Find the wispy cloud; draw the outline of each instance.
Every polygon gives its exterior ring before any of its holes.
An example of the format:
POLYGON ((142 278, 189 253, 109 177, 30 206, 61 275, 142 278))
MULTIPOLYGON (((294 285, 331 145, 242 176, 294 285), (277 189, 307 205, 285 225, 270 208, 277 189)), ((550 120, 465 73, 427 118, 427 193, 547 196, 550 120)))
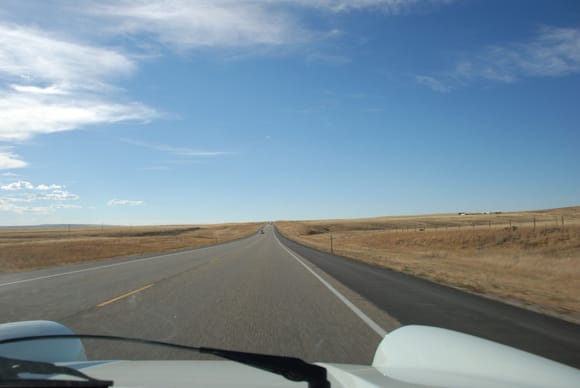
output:
POLYGON ((0 170, 7 169, 13 169, 25 167, 27 166, 27 163, 19 158, 16 154, 8 151, 4 148, 0 148, 0 170))
POLYGON ((580 73, 580 28, 564 28, 549 26, 544 26, 538 32, 534 38, 525 42, 520 42, 489 46, 474 54, 467 54, 451 69, 436 76, 426 75, 417 75, 414 80, 419 84, 427 86, 438 92, 446 92, 476 82, 515 83, 525 78, 538 77, 560 77, 580 73))
POLYGON ((75 204, 69 202, 79 200, 79 196, 66 190, 65 186, 56 184, 40 184, 36 185, 28 181, 20 180, 5 184, 0 185, 0 211, 21 214, 49 214, 58 209, 64 209, 79 208, 82 206, 75 204))
POLYGON ((415 79, 416 83, 420 85, 426 86, 430 88, 435 91, 445 93, 451 91, 452 87, 437 79, 431 76, 417 75, 416 74, 415 79))
POLYGON ((308 27, 299 12, 305 9, 328 13, 342 13, 365 10, 394 15, 438 5, 450 3, 454 0, 280 0, 276 1, 236 0, 173 0, 169 1, 153 0, 143 0, 138 2, 126 0, 102 0, 80 3, 76 10, 83 13, 90 19, 98 21, 98 28, 112 34, 122 36, 138 36, 179 51, 200 48, 232 48, 258 46, 273 47, 287 45, 308 43, 322 38, 336 36, 336 30, 316 31, 308 27))
POLYGON ((438 5, 451 3, 456 0, 298 0, 295 2, 311 7, 316 7, 330 10, 334 12, 345 12, 368 9, 381 11, 390 14, 398 14, 410 12, 419 8, 424 8, 438 5))
POLYGON ((136 200, 115 199, 113 199, 107 202, 108 207, 109 206, 139 206, 144 205, 144 201, 136 200))
POLYGON ((0 186, 0 190, 12 191, 21 190, 32 190, 36 187, 29 182, 25 181, 18 181, 16 182, 12 182, 12 183, 0 186))
MULTIPOLYGON (((125 121, 146 122, 161 116, 156 109, 137 101, 125 101, 119 81, 132 76, 138 71, 140 58, 169 49, 181 52, 196 49, 266 48, 310 45, 342 35, 334 28, 315 30, 304 16, 304 10, 323 13, 374 12, 378 10, 391 15, 419 10, 435 5, 449 3, 449 0, 284 0, 277 1, 241 0, 142 0, 137 2, 126 0, 101 0, 77 2, 52 2, 39 4, 40 12, 63 15, 61 19, 75 23, 61 23, 52 18, 28 14, 28 7, 9 2, 0 13, 0 142, 19 143, 40 135, 73 130, 90 125, 109 124, 125 121), (106 41, 114 42, 115 46, 105 46, 106 41), (125 45, 124 49, 118 48, 119 41, 125 45)), ((308 61, 334 65, 346 65, 352 59, 343 55, 309 51, 308 61)), ((182 156, 222 156, 228 152, 201 151, 176 147, 156 146, 158 150, 182 156)), ((0 169, 21 168, 28 164, 17 155, 0 149, 0 169)))
POLYGON ((217 156, 230 155, 233 153, 222 151, 217 151, 197 150, 188 148, 180 147, 176 147, 163 144, 154 144, 132 139, 124 138, 119 139, 126 143, 159 151, 171 154, 176 156, 193 157, 210 157, 217 156))
MULTIPOLYGON (((69 97, 37 95, 33 96, 20 93, 0 93, 0 141, 15 142, 27 140, 37 135, 73 130, 91 124, 113 123, 130 120, 147 121, 157 116, 157 112, 153 109, 139 103, 121 104, 112 102, 97 96, 75 96, 69 97)), ((11 157, 12 163, 16 163, 14 157, 11 157)))
MULTIPOLYGON (((0 77, 6 84, 0 83, 0 141, 13 143, 27 140, 37 135, 77 129, 86 125, 108 123, 130 120, 147 121, 159 115, 154 109, 137 102, 118 102, 116 96, 120 89, 113 84, 117 78, 129 76, 135 72, 137 65, 126 55, 113 49, 94 45, 77 43, 69 37, 64 37, 45 30, 0 22, 0 77)), ((10 152, 0 150, 0 169, 25 167, 26 163, 10 152)))
POLYGON ((76 43, 68 37, 61 37, 48 31, 12 24, 1 24, 0 29, 0 72, 15 78, 15 88, 21 91, 34 92, 51 90, 56 91, 85 89, 94 90, 110 89, 111 85, 107 81, 116 77, 129 75, 135 71, 136 64, 125 55, 112 49, 84 44, 76 43), (22 85, 18 82, 34 82, 34 85, 22 85))
POLYGON ((272 46, 291 43, 304 39, 305 32, 289 14, 275 7, 276 2, 218 0, 214 1, 194 1, 184 0, 162 1, 142 1, 138 2, 124 0, 97 2, 83 8, 85 12, 96 17, 101 17, 110 32, 120 35, 129 35, 142 34, 153 38, 160 43, 168 47, 183 50, 199 47, 238 47, 258 45, 272 46))

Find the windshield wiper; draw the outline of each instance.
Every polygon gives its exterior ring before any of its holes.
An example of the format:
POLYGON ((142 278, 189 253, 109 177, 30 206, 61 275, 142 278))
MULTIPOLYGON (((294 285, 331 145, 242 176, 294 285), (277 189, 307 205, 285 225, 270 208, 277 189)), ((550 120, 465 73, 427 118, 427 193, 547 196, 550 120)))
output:
MULTIPOLYGON (((122 337, 98 335, 80 335, 53 335, 25 337, 0 340, 0 344, 28 341, 51 339, 95 339, 130 342, 143 344, 158 345, 178 349, 213 355, 273 373, 284 377, 291 381, 300 382, 307 382, 309 388, 329 388, 330 384, 327 379, 327 372, 325 368, 317 365, 307 363, 298 358, 232 351, 205 347, 196 347, 167 343, 159 341, 122 337)), ((76 372, 83 376, 75 375, 88 379, 86 381, 77 381, 85 384, 95 382, 112 383, 91 378, 74 369, 48 364, 56 368, 64 368, 69 371, 72 370, 75 372, 67 374, 72 375, 76 372)), ((95 386, 90 385, 91 388, 107 387, 108 385, 95 386)), ((19 372, 22 373, 26 372, 35 373, 27 370, 19 372)), ((48 363, 38 363, 29 361, 34 364, 46 364, 48 363)), ((78 386, 70 385, 76 388, 78 386)), ((4 377, 1 373, 0 377, 4 377)))
POLYGON ((95 379, 75 369, 46 362, 32 361, 8 358, 0 356, 0 387, 47 387, 45 386, 56 387, 87 388, 107 388, 113 385, 113 381, 95 379), (24 378, 20 376, 28 374, 39 375, 61 375, 79 378, 82 380, 45 379, 33 378, 24 378))
POLYGON ((300 382, 304 381, 308 382, 308 387, 313 388, 326 388, 330 387, 327 377, 326 369, 316 365, 307 363, 300 359, 291 357, 258 354, 201 347, 199 353, 211 354, 274 373, 282 376, 292 381, 300 382))

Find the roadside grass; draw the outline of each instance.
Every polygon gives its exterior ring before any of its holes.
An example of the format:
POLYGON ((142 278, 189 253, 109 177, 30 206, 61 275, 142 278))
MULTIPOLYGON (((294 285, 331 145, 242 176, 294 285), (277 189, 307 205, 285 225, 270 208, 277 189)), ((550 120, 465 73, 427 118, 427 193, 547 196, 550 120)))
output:
POLYGON ((256 223, 206 225, 196 226, 191 225, 155 226, 112 226, 40 228, 0 228, 0 273, 15 272, 102 259, 163 252, 214 244, 244 237, 257 231, 261 225, 256 223))
POLYGON ((433 281, 520 305, 535 310, 580 323, 580 207, 532 212, 526 212, 464 216, 452 215, 437 215, 406 217, 386 217, 378 219, 369 219, 324 221, 280 222, 275 224, 286 237, 321 250, 330 251, 330 239, 332 235, 333 253, 429 279, 433 281))

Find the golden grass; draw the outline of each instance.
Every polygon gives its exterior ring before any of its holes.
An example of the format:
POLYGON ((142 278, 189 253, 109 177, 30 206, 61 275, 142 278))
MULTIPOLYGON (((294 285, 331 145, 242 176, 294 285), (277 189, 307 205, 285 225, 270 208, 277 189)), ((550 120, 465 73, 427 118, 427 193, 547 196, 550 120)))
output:
POLYGON ((102 259, 147 254, 203 246, 241 238, 257 231, 261 224, 255 223, 208 225, 198 226, 150 226, 128 227, 111 226, 99 227, 47 228, 0 228, 0 273, 12 272, 42 268, 65 264, 91 261, 102 259))
POLYGON ((423 277, 441 283, 514 303, 526 305, 531 308, 562 317, 580 323, 580 207, 569 208, 530 212, 462 216, 456 215, 437 215, 406 217, 387 217, 371 219, 325 221, 276 222, 277 227, 287 237, 318 249, 329 251, 332 233, 334 253, 423 277), (536 220, 535 229, 533 223, 534 216, 536 220))

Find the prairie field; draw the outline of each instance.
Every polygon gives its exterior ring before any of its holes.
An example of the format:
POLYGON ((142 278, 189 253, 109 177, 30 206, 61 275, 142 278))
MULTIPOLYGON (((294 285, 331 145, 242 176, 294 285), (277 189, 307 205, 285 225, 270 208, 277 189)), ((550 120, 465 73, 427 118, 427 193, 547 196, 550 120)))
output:
POLYGON ((153 226, 69 226, 41 228, 0 228, 0 273, 5 273, 44 268, 59 265, 135 255, 139 255, 198 247, 238 239, 256 232, 261 225, 257 223, 245 223, 241 224, 153 226))
POLYGON ((580 207, 572 207, 538 211, 489 214, 447 214, 401 217, 387 217, 368 219, 277 222, 276 226, 283 235, 308 246, 358 260, 425 278, 444 284, 487 296, 580 323, 580 207))

